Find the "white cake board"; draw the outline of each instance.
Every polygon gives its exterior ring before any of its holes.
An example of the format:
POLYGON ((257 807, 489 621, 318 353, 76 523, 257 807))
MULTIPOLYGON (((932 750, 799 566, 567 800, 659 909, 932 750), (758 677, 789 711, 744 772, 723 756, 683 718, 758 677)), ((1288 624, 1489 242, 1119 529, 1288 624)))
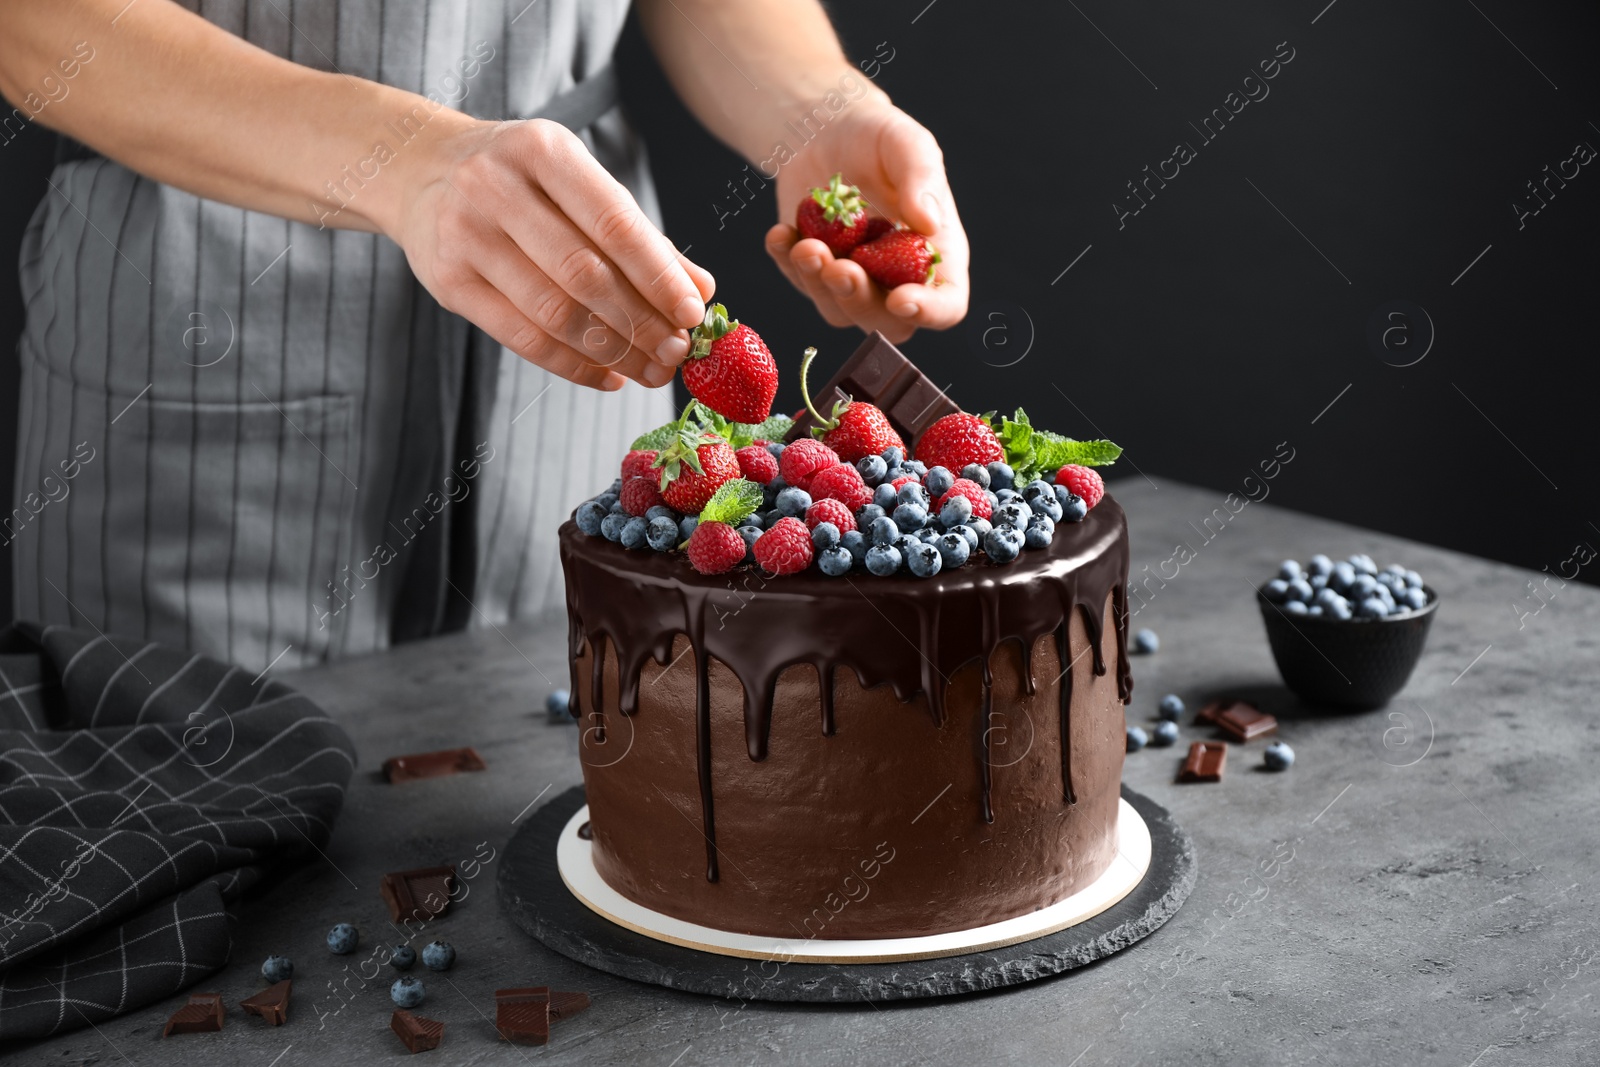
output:
POLYGON ((557 865, 564 884, 581 903, 607 920, 645 936, 687 948, 720 955, 792 963, 849 964, 899 962, 979 952, 1025 942, 1074 926, 1110 908, 1134 890, 1149 869, 1152 852, 1151 835, 1142 817, 1126 799, 1119 799, 1117 854, 1104 874, 1091 885, 1052 905, 1026 915, 973 928, 920 937, 877 939, 810 939, 765 937, 728 932, 674 918, 629 900, 605 882, 592 864, 592 842, 579 836, 578 830, 590 817, 585 804, 567 822, 557 843, 557 865))

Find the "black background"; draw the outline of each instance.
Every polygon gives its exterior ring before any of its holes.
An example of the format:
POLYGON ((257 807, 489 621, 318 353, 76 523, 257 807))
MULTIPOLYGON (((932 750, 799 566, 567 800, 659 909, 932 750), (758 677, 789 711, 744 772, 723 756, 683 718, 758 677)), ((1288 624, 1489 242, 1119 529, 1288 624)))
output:
MULTIPOLYGON (((1593 52, 1600 15, 1594 5, 1459 0, 1399 5, 1350 0, 1198 5, 1163 2, 1053 4, 900 1, 836 6, 831 11, 851 57, 893 54, 875 81, 938 136, 973 250, 973 313, 961 328, 914 337, 904 348, 967 410, 1027 408, 1035 424, 1078 437, 1111 436, 1128 450, 1115 475, 1157 474, 1215 488, 1220 501, 1287 440, 1296 456, 1271 485, 1270 502, 1522 565, 1555 569, 1581 540, 1600 545, 1600 482, 1593 445, 1596 346, 1584 318, 1594 307, 1600 159, 1584 167, 1520 225, 1514 203, 1539 206, 1525 186, 1571 157, 1578 142, 1600 147, 1593 52), (1295 58, 1208 143, 1193 129, 1286 41, 1295 58), (1125 184, 1164 161, 1183 140, 1197 155, 1135 216, 1119 221, 1113 203, 1132 205, 1125 184), (1426 344, 1427 322, 1411 312, 1408 350, 1369 344, 1369 319, 1399 300, 1423 309, 1435 335, 1424 359, 1402 368, 1426 344)), ((619 53, 627 105, 650 143, 669 236, 716 275, 729 310, 761 332, 787 370, 779 408, 799 406, 794 368, 804 345, 817 344, 824 376, 855 347, 860 334, 828 328, 767 260, 761 238, 778 213, 770 194, 732 215, 727 183, 745 179, 744 163, 704 133, 675 100, 634 29, 619 53)), ((0 149, 0 344, 10 354, 20 325, 14 253, 29 211, 46 189, 50 135, 34 129, 0 149)), ((0 482, 12 476, 16 365, 9 355, 0 374, 0 482)), ((1338 544, 1281 546, 1285 554, 1359 551, 1357 536, 1338 544)), ((7 559, 0 613, 10 612, 7 559)))

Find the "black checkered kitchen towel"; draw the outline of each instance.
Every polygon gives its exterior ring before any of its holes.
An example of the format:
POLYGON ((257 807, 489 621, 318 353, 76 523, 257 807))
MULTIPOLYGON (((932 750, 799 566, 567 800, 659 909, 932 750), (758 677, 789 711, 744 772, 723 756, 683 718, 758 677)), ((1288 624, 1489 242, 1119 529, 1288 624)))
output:
POLYGON ((87 1025, 167 997, 225 965, 231 948, 227 905, 264 876, 316 856, 329 837, 354 765, 354 748, 342 729, 306 698, 278 682, 185 651, 73 629, 22 624, 0 632, 0 1040, 39 1037, 87 1025))

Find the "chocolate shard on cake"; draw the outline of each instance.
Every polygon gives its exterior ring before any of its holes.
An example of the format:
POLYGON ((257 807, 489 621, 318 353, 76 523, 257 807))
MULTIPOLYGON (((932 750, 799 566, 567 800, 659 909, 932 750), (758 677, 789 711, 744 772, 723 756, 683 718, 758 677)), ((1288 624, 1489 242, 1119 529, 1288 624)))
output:
POLYGON ((270 986, 266 989, 241 1001, 240 1006, 246 1013, 258 1016, 274 1026, 282 1025, 287 1019, 292 986, 292 980, 284 980, 270 986))
MULTIPOLYGON (((935 420, 959 410, 958 406, 881 333, 874 331, 813 399, 817 411, 825 413, 832 411, 836 402, 848 396, 855 400, 872 403, 882 410, 895 430, 907 444, 912 444, 935 420)), ((785 438, 790 442, 809 435, 817 424, 809 412, 803 412, 785 438)))

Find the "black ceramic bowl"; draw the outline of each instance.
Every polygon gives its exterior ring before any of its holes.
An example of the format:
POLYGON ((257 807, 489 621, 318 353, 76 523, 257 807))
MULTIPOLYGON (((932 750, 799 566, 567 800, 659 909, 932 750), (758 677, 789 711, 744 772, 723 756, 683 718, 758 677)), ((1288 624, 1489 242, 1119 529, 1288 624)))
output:
POLYGON ((1307 615, 1290 615, 1257 591, 1257 596, 1272 652, 1285 684, 1308 703, 1360 709, 1380 707, 1404 687, 1422 653, 1439 598, 1429 586, 1423 587, 1429 601, 1425 607, 1388 618, 1343 620, 1307 615))

